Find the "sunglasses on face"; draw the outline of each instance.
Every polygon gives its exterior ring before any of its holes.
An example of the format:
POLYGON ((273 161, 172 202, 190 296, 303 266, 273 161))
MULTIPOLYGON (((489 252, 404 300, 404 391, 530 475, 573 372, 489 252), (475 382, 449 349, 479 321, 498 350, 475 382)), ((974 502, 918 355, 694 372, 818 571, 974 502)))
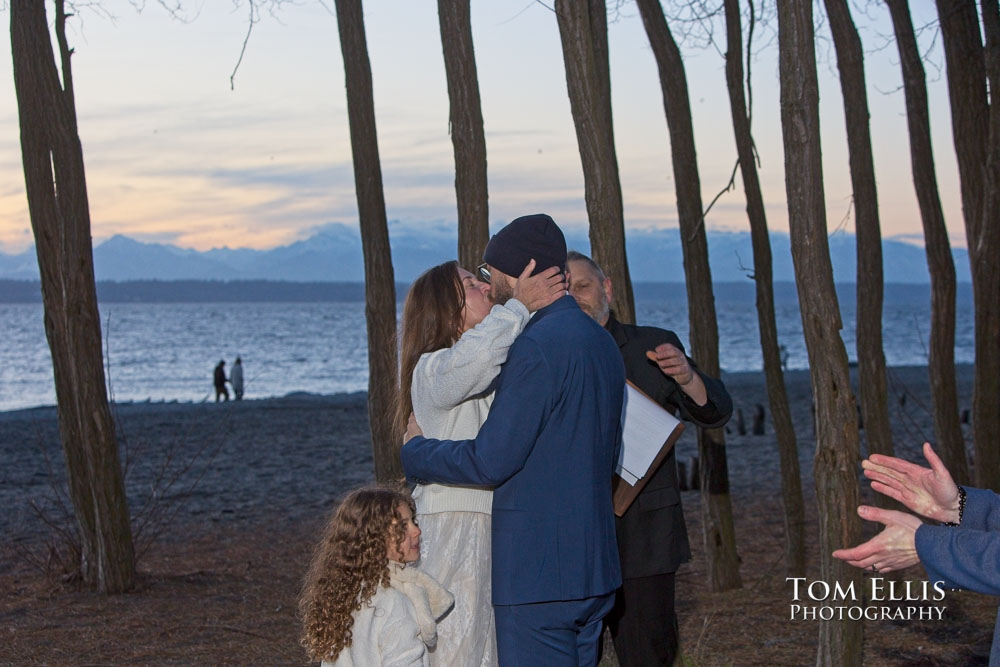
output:
POLYGON ((488 284, 491 282, 491 274, 489 269, 486 263, 484 263, 476 267, 476 271, 480 279, 484 282, 488 284))

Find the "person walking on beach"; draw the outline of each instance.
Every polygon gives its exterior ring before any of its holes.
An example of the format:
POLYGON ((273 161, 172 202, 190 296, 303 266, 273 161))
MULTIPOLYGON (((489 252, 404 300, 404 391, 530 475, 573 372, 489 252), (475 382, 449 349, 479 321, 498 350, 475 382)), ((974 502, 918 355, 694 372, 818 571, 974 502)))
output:
MULTIPOLYGON (((690 548, 678 489, 675 452, 671 451, 623 516, 615 519, 623 580, 612 611, 606 618, 621 667, 638 667, 652 665, 672 665, 679 652, 679 641, 674 603, 675 573, 679 566, 690 559, 690 548)), ((702 373, 686 354, 675 332, 658 328, 621 324, 610 309, 612 283, 593 259, 572 250, 568 255, 568 279, 570 293, 584 311, 611 334, 625 363, 626 378, 671 413, 704 428, 720 427, 728 421, 733 411, 732 400, 723 383, 702 373)))
POLYGON ((242 400, 243 396, 244 384, 243 366, 239 355, 235 360, 233 367, 230 373, 229 381, 232 386, 235 400, 242 400))
POLYGON ((225 372, 225 361, 221 359, 214 369, 215 402, 219 402, 220 396, 224 396, 225 400, 229 401, 229 393, 226 387, 227 380, 225 372))
MULTIPOLYGON (((395 429, 402 438, 411 412, 429 437, 450 439, 475 437, 486 418, 493 400, 492 384, 507 357, 508 350, 529 319, 530 314, 566 294, 561 269, 553 266, 532 277, 536 262, 530 262, 516 282, 514 296, 502 306, 491 303, 489 286, 452 260, 424 271, 410 286, 403 309, 400 390, 395 429)), ((420 568, 455 594, 455 609, 439 622, 437 645, 428 652, 434 667, 495 667, 498 663, 490 581, 492 488, 429 484, 416 486, 413 492, 418 520, 422 530, 420 568)))
MULTIPOLYGON (((565 295, 535 313, 513 344, 497 380, 495 398, 486 421, 473 440, 439 440, 422 437, 418 423, 412 418, 400 456, 408 477, 415 482, 494 485, 492 512, 492 591, 500 663, 515 665, 596 665, 603 616, 611 609, 621 578, 614 528, 611 480, 621 446, 621 415, 625 377, 622 361, 612 338, 580 309, 572 297, 565 295)), ((493 301, 502 305, 512 297, 517 280, 531 259, 537 259, 536 271, 553 266, 564 269, 566 256, 565 236, 548 215, 538 214, 515 219, 490 239, 484 254, 483 277, 489 279, 493 301)))

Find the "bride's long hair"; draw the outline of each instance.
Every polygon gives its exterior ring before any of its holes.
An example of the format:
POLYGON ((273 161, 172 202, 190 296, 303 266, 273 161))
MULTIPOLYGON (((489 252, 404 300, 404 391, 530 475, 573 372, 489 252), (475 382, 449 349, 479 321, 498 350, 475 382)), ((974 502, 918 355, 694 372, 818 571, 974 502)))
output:
POLYGON ((408 418, 413 409, 411 393, 413 372, 422 354, 452 346, 460 335, 464 320, 465 292, 458 270, 458 261, 449 261, 427 270, 414 281, 409 290, 405 301, 402 318, 399 395, 394 423, 394 432, 400 447, 407 427, 408 418))

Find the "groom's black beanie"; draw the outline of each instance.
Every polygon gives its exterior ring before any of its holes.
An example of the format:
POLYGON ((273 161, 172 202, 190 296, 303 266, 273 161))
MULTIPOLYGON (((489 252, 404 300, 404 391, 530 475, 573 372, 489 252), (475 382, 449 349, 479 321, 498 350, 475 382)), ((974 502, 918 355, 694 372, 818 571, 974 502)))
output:
POLYGON ((549 215, 543 214, 533 214, 517 218, 493 235, 486 248, 483 256, 484 262, 515 278, 519 276, 532 258, 536 261, 535 274, 555 265, 563 272, 567 259, 567 246, 562 232, 549 215))

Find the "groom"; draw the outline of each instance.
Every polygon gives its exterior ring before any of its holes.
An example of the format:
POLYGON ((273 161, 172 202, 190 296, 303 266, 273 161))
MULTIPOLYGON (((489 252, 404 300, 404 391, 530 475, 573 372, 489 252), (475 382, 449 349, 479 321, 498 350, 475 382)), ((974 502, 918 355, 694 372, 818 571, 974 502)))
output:
MULTIPOLYGON (((513 345, 499 377, 490 415, 474 440, 446 441, 423 438, 413 419, 400 455, 410 481, 494 486, 492 522, 492 592, 501 665, 595 666, 602 619, 612 607, 615 591, 621 583, 610 483, 621 444, 620 422, 625 378, 622 359, 611 336, 579 308, 573 297, 566 295, 536 313, 513 345)), ((548 215, 538 214, 517 218, 492 237, 485 251, 483 277, 490 278, 493 301, 503 303, 510 298, 517 278, 531 259, 536 259, 536 273, 552 266, 565 269, 567 251, 563 234, 548 215)))

